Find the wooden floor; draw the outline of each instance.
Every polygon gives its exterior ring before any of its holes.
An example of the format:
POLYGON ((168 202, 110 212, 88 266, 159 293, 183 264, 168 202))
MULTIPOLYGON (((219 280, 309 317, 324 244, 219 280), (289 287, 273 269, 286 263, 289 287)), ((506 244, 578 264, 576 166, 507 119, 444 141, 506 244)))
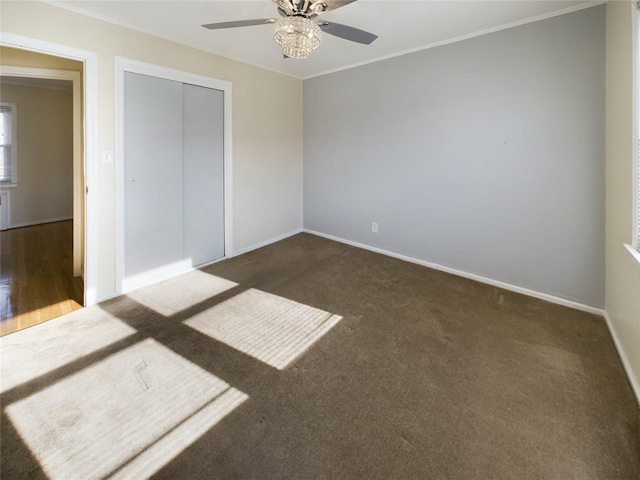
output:
POLYGON ((72 277, 72 220, 1 231, 0 239, 0 336, 5 335, 54 318, 82 307, 83 297, 83 282, 81 277, 72 277))

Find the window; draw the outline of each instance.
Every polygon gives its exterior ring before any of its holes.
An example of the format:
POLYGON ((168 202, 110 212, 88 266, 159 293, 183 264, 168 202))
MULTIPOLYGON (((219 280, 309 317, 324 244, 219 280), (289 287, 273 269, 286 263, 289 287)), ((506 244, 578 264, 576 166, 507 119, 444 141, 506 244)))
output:
POLYGON ((5 103, 0 103, 0 182, 3 184, 17 184, 17 104, 5 103))

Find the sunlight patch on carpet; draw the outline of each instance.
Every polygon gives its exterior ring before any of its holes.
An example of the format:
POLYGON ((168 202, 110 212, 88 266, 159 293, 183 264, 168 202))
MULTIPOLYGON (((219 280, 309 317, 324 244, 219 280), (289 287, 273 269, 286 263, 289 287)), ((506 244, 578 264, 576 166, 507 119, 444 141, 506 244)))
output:
POLYGON ((237 283, 197 270, 190 272, 168 280, 127 293, 128 297, 164 316, 170 316, 215 296, 238 285, 237 283))
POLYGON ((136 330, 97 306, 91 306, 0 338, 0 391, 4 392, 57 369, 136 333, 136 330))
POLYGON ((275 368, 283 370, 303 354, 343 317, 275 295, 254 289, 249 289, 185 321, 186 325, 231 347, 262 361, 275 368))
POLYGON ((24 399, 11 404, 5 409, 14 426, 40 463, 46 474, 52 479, 89 478, 146 478, 159 470, 249 397, 231 386, 150 338, 119 352, 24 399))

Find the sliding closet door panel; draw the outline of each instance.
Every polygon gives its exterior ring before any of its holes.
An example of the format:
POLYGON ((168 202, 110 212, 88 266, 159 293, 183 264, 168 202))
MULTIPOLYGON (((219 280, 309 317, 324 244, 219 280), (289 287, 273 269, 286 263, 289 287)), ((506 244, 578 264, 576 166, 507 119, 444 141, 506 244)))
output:
POLYGON ((182 119, 182 83, 126 72, 125 77, 125 256, 125 279, 166 267, 183 259, 183 224, 182 119))
POLYGON ((185 258, 191 259, 193 267, 224 257, 224 212, 223 129, 223 91, 185 84, 183 91, 183 127, 184 231, 185 258))

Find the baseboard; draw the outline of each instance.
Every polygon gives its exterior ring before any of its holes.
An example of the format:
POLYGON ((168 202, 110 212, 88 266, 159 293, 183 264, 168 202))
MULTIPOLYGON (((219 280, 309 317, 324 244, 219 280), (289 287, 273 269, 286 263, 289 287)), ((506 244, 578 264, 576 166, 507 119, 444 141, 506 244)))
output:
POLYGON ((233 252, 230 258, 244 254, 249 252, 266 246, 272 244, 290 237, 303 232, 304 230, 301 228, 288 233, 284 234, 245 248, 233 252))
POLYGON ((604 316, 605 320, 611 336, 621 361, 626 374, 635 396, 637 402, 640 408, 640 379, 636 379, 633 374, 630 363, 623 348, 611 319, 606 310, 605 309, 604 316))
POLYGON ((130 279, 124 282, 121 294, 116 292, 99 297, 95 302, 98 303, 111 299, 136 289, 159 282, 190 271, 208 266, 208 265, 219 262, 226 259, 241 255, 287 238, 302 232, 302 228, 285 234, 237 251, 223 258, 195 267, 188 266, 183 264, 175 265, 171 265, 150 273, 146 273, 138 278, 130 279))
POLYGON ((114 298, 115 298, 122 295, 120 293, 115 292, 96 298, 96 299, 95 303, 90 305, 86 305, 87 307, 92 305, 101 303, 114 298))
POLYGON ((494 286, 500 288, 543 300, 553 303, 600 316, 604 316, 604 309, 584 304, 574 301, 513 285, 500 281, 456 269, 399 254, 375 247, 307 229, 303 229, 304 232, 374 252, 448 273, 458 276, 494 286))
POLYGON ((30 226, 52 223, 63 221, 73 220, 73 216, 66 216, 64 217, 53 218, 36 221, 17 224, 12 224, 8 227, 9 229, 20 228, 30 226))
POLYGON ((164 265, 142 273, 125 278, 122 282, 121 293, 125 294, 134 290, 158 283, 165 280, 190 272, 194 269, 190 259, 184 259, 170 264, 164 265))

